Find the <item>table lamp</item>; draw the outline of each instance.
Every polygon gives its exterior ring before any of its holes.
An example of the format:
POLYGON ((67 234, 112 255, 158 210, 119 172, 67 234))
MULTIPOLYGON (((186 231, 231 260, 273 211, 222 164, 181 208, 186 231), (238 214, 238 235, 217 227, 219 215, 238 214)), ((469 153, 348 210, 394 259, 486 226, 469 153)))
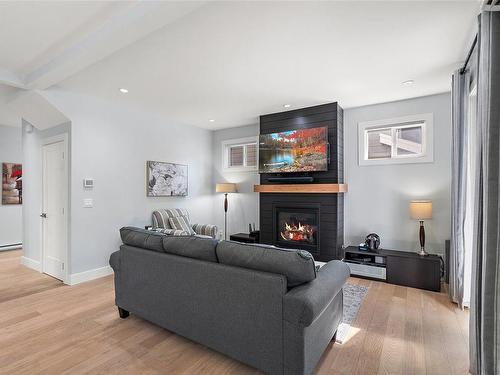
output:
POLYGON ((425 251, 425 237, 424 220, 432 219, 432 202, 429 200, 415 200, 410 202, 410 215, 411 219, 418 220, 420 221, 420 231, 419 233, 421 250, 417 253, 423 257, 429 254, 425 251))
POLYGON ((237 192, 236 188, 236 184, 232 183, 217 183, 216 186, 216 192, 219 193, 224 193, 225 198, 224 199, 224 239, 227 240, 227 220, 228 202, 228 198, 227 200, 228 193, 235 193, 237 192))

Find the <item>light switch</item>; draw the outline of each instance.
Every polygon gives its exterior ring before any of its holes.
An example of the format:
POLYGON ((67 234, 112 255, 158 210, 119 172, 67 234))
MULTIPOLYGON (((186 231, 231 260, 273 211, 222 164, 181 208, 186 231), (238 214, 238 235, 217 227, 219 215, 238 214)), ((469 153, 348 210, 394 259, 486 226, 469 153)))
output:
POLYGON ((83 207, 86 208, 92 208, 93 206, 93 199, 91 198, 86 198, 85 200, 84 198, 83 204, 84 202, 83 207))

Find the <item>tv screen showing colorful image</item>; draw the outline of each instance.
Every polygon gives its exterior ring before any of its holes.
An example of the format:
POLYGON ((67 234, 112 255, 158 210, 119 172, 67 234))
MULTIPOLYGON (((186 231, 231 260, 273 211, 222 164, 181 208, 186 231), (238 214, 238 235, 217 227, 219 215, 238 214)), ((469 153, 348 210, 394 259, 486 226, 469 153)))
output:
POLYGON ((300 129, 268 134, 261 134, 259 138, 259 173, 280 173, 301 172, 328 171, 328 127, 316 127, 318 128, 300 129))

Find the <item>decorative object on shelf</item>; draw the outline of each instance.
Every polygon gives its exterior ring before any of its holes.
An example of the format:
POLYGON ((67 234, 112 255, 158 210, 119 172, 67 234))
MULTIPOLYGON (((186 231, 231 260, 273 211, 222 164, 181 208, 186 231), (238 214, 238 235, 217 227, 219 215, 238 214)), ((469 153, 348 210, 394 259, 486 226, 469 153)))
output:
POLYGON ((2 163, 2 204, 7 205, 22 204, 22 164, 12 163, 2 163))
POLYGON ((410 215, 411 219, 418 220, 420 223, 420 228, 419 235, 421 250, 417 253, 423 257, 429 254, 425 251, 425 237, 424 220, 432 219, 432 202, 429 200, 415 200, 410 202, 410 215))
POLYGON ((154 161, 147 161, 147 197, 154 197, 177 196, 188 196, 188 166, 186 165, 154 161))
POLYGON ((224 239, 227 240, 227 217, 228 205, 228 201, 227 197, 229 193, 235 193, 237 192, 236 188, 236 184, 232 183, 217 183, 216 186, 216 192, 219 193, 224 193, 224 239))
POLYGON ((367 247, 367 250, 371 251, 375 251, 379 248, 380 244, 380 237, 375 233, 370 233, 372 234, 368 234, 365 239, 365 243, 367 247))
POLYGON ((259 243, 260 239, 260 232, 259 230, 255 230, 255 224, 254 226, 254 230, 249 233, 249 236, 254 239, 256 243, 259 243))

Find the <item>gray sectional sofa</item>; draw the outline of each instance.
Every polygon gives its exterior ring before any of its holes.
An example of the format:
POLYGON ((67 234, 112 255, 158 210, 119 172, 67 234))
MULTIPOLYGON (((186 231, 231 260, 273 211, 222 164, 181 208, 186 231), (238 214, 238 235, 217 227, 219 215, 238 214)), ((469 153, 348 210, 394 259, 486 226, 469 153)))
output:
POLYGON ((116 304, 122 318, 126 318, 130 312, 178 334, 218 351, 267 373, 284 375, 311 374, 325 349, 334 336, 342 317, 343 301, 342 288, 349 275, 348 267, 340 261, 330 261, 317 272, 312 255, 305 251, 279 249, 261 245, 252 245, 193 236, 175 237, 136 228, 121 228, 122 247, 111 255, 110 263, 115 273, 116 304))

